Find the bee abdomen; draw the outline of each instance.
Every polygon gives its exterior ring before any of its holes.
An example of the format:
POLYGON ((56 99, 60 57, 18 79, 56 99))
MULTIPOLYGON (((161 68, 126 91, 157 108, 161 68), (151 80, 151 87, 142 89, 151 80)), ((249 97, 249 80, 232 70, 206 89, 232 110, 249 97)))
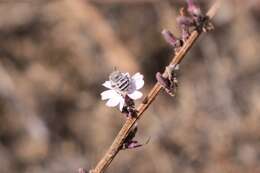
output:
POLYGON ((112 72, 110 76, 110 80, 112 84, 112 86, 116 91, 120 93, 125 92, 129 89, 131 82, 131 80, 128 75, 124 74, 119 71, 115 71, 113 72, 112 72))
POLYGON ((120 91, 126 91, 128 88, 130 84, 130 80, 126 77, 127 78, 122 79, 119 84, 118 89, 120 89, 120 91))

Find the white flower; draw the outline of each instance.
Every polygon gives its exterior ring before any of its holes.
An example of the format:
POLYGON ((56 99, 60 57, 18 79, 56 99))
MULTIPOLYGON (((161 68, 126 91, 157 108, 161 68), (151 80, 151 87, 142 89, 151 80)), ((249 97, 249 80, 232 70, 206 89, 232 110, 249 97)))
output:
POLYGON ((108 100, 105 104, 109 107, 116 107, 118 104, 119 106, 120 111, 122 111, 125 101, 124 99, 125 95, 128 95, 131 99, 136 100, 141 98, 143 94, 139 91, 138 90, 142 88, 144 84, 143 75, 142 76, 139 72, 137 73, 131 77, 130 76, 128 73, 121 73, 125 76, 128 76, 129 78, 129 85, 126 92, 124 94, 116 89, 112 87, 112 84, 110 80, 109 81, 105 81, 102 85, 109 89, 101 93, 101 99, 104 100, 108 100))

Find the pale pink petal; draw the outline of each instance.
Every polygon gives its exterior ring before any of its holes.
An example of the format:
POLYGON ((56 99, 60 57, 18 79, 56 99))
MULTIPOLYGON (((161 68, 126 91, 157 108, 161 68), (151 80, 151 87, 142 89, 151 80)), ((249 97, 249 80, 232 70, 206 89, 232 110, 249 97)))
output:
POLYGON ((107 101, 106 106, 110 107, 114 107, 118 105, 120 102, 120 97, 114 97, 112 98, 111 98, 107 101))
POLYGON ((144 86, 144 80, 142 78, 138 78, 140 79, 137 79, 134 81, 136 90, 138 90, 144 86))
POLYGON ((142 97, 143 94, 142 93, 138 91, 134 91, 133 93, 127 95, 134 100, 136 100, 142 97))
POLYGON ((121 112, 123 108, 125 102, 123 98, 120 99, 119 108, 121 112))
POLYGON ((109 81, 107 81, 102 84, 102 85, 106 87, 107 88, 112 89, 111 82, 109 81))
POLYGON ((101 93, 101 99, 104 100, 109 99, 115 97, 117 97, 118 93, 117 95, 116 91, 112 90, 107 90, 101 93))
POLYGON ((136 90, 136 86, 135 81, 131 81, 130 86, 128 88, 128 93, 132 93, 136 90))
POLYGON ((139 72, 135 74, 132 76, 133 81, 134 80, 143 79, 143 74, 142 76, 139 72))
POLYGON ((125 76, 130 77, 130 74, 128 73, 124 73, 124 75, 127 75, 125 76))
POLYGON ((179 70, 180 68, 180 64, 178 64, 175 66, 175 70, 179 70))

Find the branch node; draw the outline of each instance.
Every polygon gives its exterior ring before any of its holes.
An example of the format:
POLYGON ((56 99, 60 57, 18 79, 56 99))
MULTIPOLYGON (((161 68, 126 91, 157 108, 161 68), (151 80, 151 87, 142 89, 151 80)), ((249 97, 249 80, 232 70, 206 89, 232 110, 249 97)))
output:
POLYGON ((156 73, 156 78, 158 82, 171 97, 175 96, 177 89, 178 86, 177 73, 179 69, 179 64, 175 65, 170 64, 170 65, 166 67, 166 76, 164 76, 159 72, 156 73))

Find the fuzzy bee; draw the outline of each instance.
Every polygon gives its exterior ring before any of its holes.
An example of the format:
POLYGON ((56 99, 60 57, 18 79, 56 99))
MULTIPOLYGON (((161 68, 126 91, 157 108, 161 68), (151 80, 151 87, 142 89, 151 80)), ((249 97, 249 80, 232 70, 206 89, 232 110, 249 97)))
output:
POLYGON ((129 90, 131 86, 131 79, 129 74, 127 73, 123 73, 117 70, 113 71, 109 76, 109 79, 111 83, 112 88, 118 92, 118 93, 122 94, 126 94, 129 90))
POLYGON ((104 100, 108 100, 106 104, 109 107, 114 107, 119 106, 119 110, 123 113, 124 113, 128 114, 125 116, 132 116, 136 115, 134 100, 140 99, 141 98, 143 94, 139 91, 138 90, 142 88, 144 84, 143 75, 138 72, 139 73, 135 73, 132 77, 129 73, 123 73, 116 69, 109 75, 109 80, 104 82, 102 85, 109 89, 107 90, 102 92, 101 95, 101 99, 104 100))

